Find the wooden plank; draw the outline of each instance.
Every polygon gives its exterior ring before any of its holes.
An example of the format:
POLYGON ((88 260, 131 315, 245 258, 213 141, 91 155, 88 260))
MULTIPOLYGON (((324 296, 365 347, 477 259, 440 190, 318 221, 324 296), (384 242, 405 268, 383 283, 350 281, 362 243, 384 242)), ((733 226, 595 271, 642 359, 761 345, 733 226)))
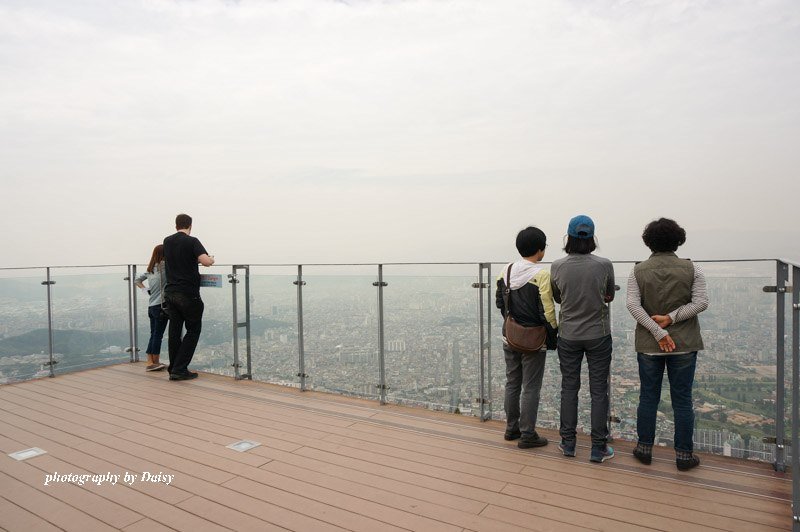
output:
MULTIPOLYGON (((242 512, 253 514, 268 523, 278 522, 288 529, 299 531, 312 530, 324 532, 342 532, 340 528, 332 526, 324 522, 306 517, 266 503, 187 475, 176 475, 175 481, 170 486, 160 485, 167 489, 187 495, 173 502, 177 504, 191 496, 176 486, 176 485, 220 503, 225 503, 230 507, 242 512)), ((126 500, 136 508, 148 508, 150 517, 163 520, 175 528, 182 529, 181 522, 177 522, 173 506, 160 502, 162 496, 156 493, 154 499, 150 499, 141 494, 139 497, 128 495, 126 500)), ((137 457, 98 445, 87 441, 87 445, 97 445, 94 449, 87 449, 114 461, 115 467, 121 467, 128 470, 140 470, 147 467, 150 463, 137 457)), ((66 451, 53 442, 45 442, 46 448, 54 451, 61 455, 66 451)), ((79 459, 92 457, 88 454, 72 451, 79 459)), ((132 489, 142 489, 135 482, 132 489)), ((158 488, 158 484, 147 489, 158 488)), ((44 454, 39 460, 49 456, 44 454)), ((186 512, 180 511, 178 517, 186 512)), ((124 499, 117 501, 124 504, 124 499)), ((116 496, 118 492, 111 492, 116 496)))
POLYGON ((272 502, 286 508, 307 515, 311 512, 315 515, 324 516, 324 520, 348 530, 367 532, 378 530, 384 530, 394 532, 400 532, 404 529, 387 522, 364 516, 351 509, 343 509, 341 505, 347 504, 334 496, 329 497, 328 502, 323 502, 316 498, 303 500, 298 499, 296 495, 276 488, 272 486, 241 477, 236 478, 225 483, 224 486, 267 502, 272 502))
MULTIPOLYGON (((46 475, 57 471, 62 474, 67 473, 73 473, 77 475, 86 474, 90 475, 94 473, 82 468, 58 469, 40 468, 36 465, 52 463, 45 455, 23 462, 19 462, 8 459, 0 460, 0 471, 17 480, 74 508, 88 510, 91 516, 114 528, 122 528, 142 519, 143 516, 125 507, 104 498, 88 488, 98 486, 90 482, 81 486, 72 483, 52 482, 44 485, 46 475)), ((117 487, 109 485, 104 487, 106 492, 117 487)))
POLYGON ((227 527, 239 532, 285 531, 286 529, 237 511, 207 499, 195 496, 181 502, 178 506, 194 515, 227 527))
MULTIPOLYGON (((761 491, 763 490, 758 490, 761 491)), ((663 482, 662 481, 662 483, 663 483, 663 482)))
MULTIPOLYGON (((133 387, 141 390, 145 390, 155 398, 166 398, 170 401, 191 398, 191 402, 196 405, 202 405, 213 406, 218 402, 220 397, 225 397, 225 400, 239 402, 242 408, 238 413, 249 414, 253 406, 263 404, 264 394, 248 394, 239 387, 233 387, 229 385, 211 386, 205 386, 195 380, 188 384, 194 388, 192 396, 187 396, 186 387, 177 386, 168 382, 156 382, 143 384, 135 381, 129 383, 108 381, 106 377, 100 376, 94 384, 98 387, 105 388, 112 398, 117 390, 133 387)), ((313 411, 309 408, 304 415, 304 419, 313 425, 330 425, 346 427, 354 422, 340 417, 338 412, 313 411)), ((296 410, 303 404, 284 403, 281 397, 274 398, 269 396, 269 400, 291 406, 296 410)), ((361 419, 366 416, 357 416, 361 419)), ((245 381, 237 381, 241 384, 245 381)))
POLYGON ((61 530, 52 524, 38 516, 16 505, 3 497, 0 497, 0 526, 9 532, 57 532, 61 530))
MULTIPOLYGON (((90 471, 114 471, 123 466, 115 462, 103 460, 86 453, 69 448, 51 440, 41 439, 32 433, 7 423, 4 427, 4 431, 18 441, 37 441, 35 445, 46 450, 47 454, 40 457, 36 460, 46 464, 51 460, 60 460, 49 468, 55 470, 59 467, 65 468, 68 464, 75 467, 80 467, 90 471)), ((189 497, 189 494, 171 485, 159 484, 151 484, 145 485, 135 482, 131 488, 170 504, 175 504, 189 497)), ((114 497, 110 496, 107 491, 105 495, 112 500, 120 501, 114 497)), ((34 424, 31 430, 36 430, 38 426, 34 424)), ((20 424, 25 425, 25 419, 20 424)), ((103 453, 104 458, 108 455, 103 453)))
MULTIPOLYGON (((325 529, 330 513, 308 516, 291 507, 273 506, 266 514, 256 510, 269 504, 262 496, 250 501, 251 510, 241 503, 248 482, 280 492, 285 504, 298 505, 301 499, 361 518, 408 529, 425 529, 424 524, 440 523, 445 530, 502 528, 509 524, 580 527, 631 531, 639 526, 663 526, 662 518, 694 521, 680 527, 689 530, 705 526, 730 529, 787 529, 792 521, 787 503, 715 489, 737 481, 753 493, 761 487, 786 495, 789 483, 757 467, 726 468, 724 461, 710 460, 690 475, 675 474, 670 460, 660 461, 650 468, 639 467, 628 455, 600 467, 556 456, 554 446, 528 453, 499 442, 499 431, 487 424, 435 415, 415 416, 411 409, 384 409, 348 404, 349 398, 321 399, 215 376, 192 382, 197 386, 177 386, 125 366, 124 370, 106 368, 37 383, 35 392, 25 386, 0 387, 0 423, 9 421, 14 438, 69 440, 70 459, 91 471, 91 466, 78 458, 83 450, 127 464, 175 464, 175 457, 153 448, 161 444, 187 455, 178 469, 185 506, 212 513, 202 522, 220 521, 223 515, 246 514, 242 528, 261 522, 294 530, 310 529, 308 519, 325 529), (233 459, 220 450, 225 440, 245 431, 265 445, 233 459), (193 466, 210 467, 228 476, 226 481, 214 483, 184 472, 193 466), (170 422, 173 403, 185 406, 179 420, 170 422), (270 518, 273 510, 285 512, 278 520, 270 518), (140 410, 148 399, 153 404, 147 413, 140 410), (581 509, 585 501, 599 506, 581 509), (480 479, 491 487, 472 485, 480 479)), ((114 501, 136 512, 129 502, 114 501)), ((355 523, 366 530, 366 522, 355 523)))
MULTIPOLYGON (((167 455, 146 447, 139 446, 135 453, 147 459, 152 459, 154 463, 158 463, 156 459, 149 457, 162 457, 162 468, 181 464, 190 474, 213 482, 220 483, 230 479, 234 476, 220 468, 210 467, 204 464, 175 455, 167 455), (169 460, 163 460, 163 456, 169 456, 169 460)), ((76 416, 68 416, 67 413, 62 412, 59 420, 51 415, 48 423, 55 425, 67 425, 66 430, 85 438, 84 442, 73 447, 78 450, 83 450, 87 443, 95 442, 104 444, 117 449, 120 442, 126 441, 81 425, 81 420, 76 416), (62 418, 74 417, 74 422, 65 422, 62 418)), ((0 419, 4 419, 13 414, 0 413, 0 419)), ((45 413, 40 415, 47 416, 45 413)))
MULTIPOLYGON (((555 527, 546 523, 541 523, 529 514, 518 512, 504 508, 500 508, 490 505, 481 514, 481 516, 494 520, 506 527, 515 526, 527 526, 534 530, 545 532, 553 532, 577 530, 604 530, 613 531, 617 528, 604 528, 600 527, 584 528, 577 528, 572 525, 555 527)), ((632 531, 653 530, 638 527, 627 529, 632 531)))
MULTIPOLYGON (((366 400, 348 396, 348 402, 327 401, 323 398, 335 398, 335 395, 321 392, 307 391, 302 393, 295 389, 287 387, 283 387, 256 381, 243 380, 235 382, 237 391, 254 398, 259 398, 267 394, 276 394, 288 404, 303 404, 308 401, 319 403, 321 398, 324 403, 322 410, 331 413, 342 413, 363 418, 371 417, 375 413, 373 409, 376 403, 370 400, 366 400)), ((230 389, 231 378, 211 373, 200 372, 201 378, 192 383, 209 389, 230 389)), ((138 372, 126 366, 112 366, 107 373, 123 374, 130 378, 138 379, 138 372)))
MULTIPOLYGON (((160 441, 141 435, 137 436, 136 441, 126 441, 115 435, 97 433, 92 436, 93 441, 87 442, 79 446, 79 450, 98 452, 98 444, 102 444, 112 448, 132 453, 138 451, 144 458, 158 464, 162 467, 178 469, 197 471, 198 467, 216 466, 215 469, 224 467, 226 471, 233 471, 237 473, 264 478, 268 473, 254 468, 185 448, 176 448, 174 452, 179 452, 182 457, 190 457, 178 459, 174 456, 152 450, 160 441)), ((292 499, 292 509, 301 513, 305 513, 309 507, 318 507, 311 502, 316 502, 297 494, 284 493, 283 502, 292 499)), ((282 484, 284 479, 275 479, 274 483, 282 484)), ((297 491, 302 493, 308 490, 305 486, 297 491)), ((360 506, 353 506, 353 510, 364 506, 363 501, 360 506)), ((231 477, 230 473, 225 473, 225 480, 231 477)), ((352 516, 351 520, 360 521, 356 516, 352 516)), ((370 519, 370 525, 374 526, 375 521, 370 519)), ((328 514, 334 513, 328 509, 328 514)), ((344 514, 338 513, 339 518, 344 514)), ((203 478, 200 474, 196 476, 203 478)))
MULTIPOLYGON (((152 442, 146 441, 142 441, 142 443, 148 444, 152 444, 152 442)), ((429 525, 425 527, 427 528, 431 528, 431 526, 429 525)), ((126 435, 124 433, 120 435, 122 436, 126 435)), ((139 439, 141 438, 136 438, 139 439)))
MULTIPOLYGON (((417 499, 387 495, 379 491, 361 491, 359 495, 377 501, 381 501, 398 509, 436 519, 460 527, 467 527, 471 530, 486 532, 509 529, 507 524, 500 525, 496 522, 473 514, 454 510, 438 503, 446 495, 442 492, 425 501, 417 499)), ((310 483, 350 493, 352 489, 349 483, 338 478, 287 464, 276 459, 261 468, 266 469, 310 483)), ((534 502, 528 505, 529 513, 534 514, 537 522, 558 528, 568 524, 579 527, 606 521, 602 518, 578 513, 564 513, 545 505, 534 502)), ((616 522, 614 528, 621 531, 626 530, 625 523, 616 522)), ((425 530, 433 530, 433 528, 425 526, 425 530)))
MULTIPOLYGON (((88 532, 101 531, 114 531, 114 528, 87 514, 10 476, 0 470, 0 496, 9 501, 66 531, 88 532)), ((12 460, 6 456, 6 460, 12 460)))
POLYGON ((123 529, 126 532, 171 532, 174 530, 151 519, 143 519, 123 529))
POLYGON ((591 528, 602 525, 614 530, 626 530, 626 524, 619 521, 611 520, 598 516, 584 514, 579 511, 565 512, 561 509, 542 503, 533 502, 504 494, 424 476, 420 474, 412 473, 377 464, 366 463, 359 459, 341 456, 312 449, 305 449, 300 451, 308 451, 308 455, 323 460, 338 464, 342 467, 359 471, 371 471, 392 480, 402 482, 414 482, 450 494, 503 507, 533 514, 531 519, 535 519, 534 515, 548 519, 570 522, 591 528))
MULTIPOLYGON (((762 489, 758 490, 760 491, 763 491, 763 487, 762 485, 762 489)), ((632 460, 632 459, 631 458, 631 460, 632 460)), ((662 483, 663 483, 663 482, 662 481, 662 483)))
MULTIPOLYGON (((751 525, 728 517, 723 513, 716 515, 710 515, 705 511, 689 509, 671 501, 667 504, 653 501, 640 500, 637 512, 629 513, 630 499, 638 498, 641 494, 639 490, 624 485, 613 486, 607 481, 596 481, 590 486, 584 488, 576 486, 569 480, 562 482, 563 475, 551 474, 542 478, 532 478, 531 476, 499 471, 480 465, 407 451, 387 445, 379 445, 352 438, 337 436, 328 436, 326 440, 375 455, 379 454, 433 467, 438 467, 530 488, 537 494, 537 498, 528 497, 532 500, 541 500, 545 497, 554 505, 569 509, 573 507, 576 500, 587 506, 587 511, 611 518, 615 516, 628 515, 621 520, 635 524, 639 519, 660 522, 660 517, 682 521, 689 523, 710 525, 710 520, 718 520, 727 530, 740 530, 751 525), (618 494, 608 493, 612 488, 618 489, 618 494)), ((758 516, 749 515, 748 521, 758 516)), ((642 524, 652 526, 649 522, 642 524)))

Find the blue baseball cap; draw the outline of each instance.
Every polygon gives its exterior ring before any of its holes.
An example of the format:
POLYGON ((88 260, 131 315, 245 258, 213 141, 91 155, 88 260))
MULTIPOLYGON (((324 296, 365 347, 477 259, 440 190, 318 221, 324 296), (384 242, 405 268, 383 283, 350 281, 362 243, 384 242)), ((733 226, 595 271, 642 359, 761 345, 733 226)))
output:
POLYGON ((592 219, 585 215, 579 215, 572 218, 569 223, 568 230, 568 235, 575 238, 584 239, 593 238, 595 229, 594 223, 592 219))

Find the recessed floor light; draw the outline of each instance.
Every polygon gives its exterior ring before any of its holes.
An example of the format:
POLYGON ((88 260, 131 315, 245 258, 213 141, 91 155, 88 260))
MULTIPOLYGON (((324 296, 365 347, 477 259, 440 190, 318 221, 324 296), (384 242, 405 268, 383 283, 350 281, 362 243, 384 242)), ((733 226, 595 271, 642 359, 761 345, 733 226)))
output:
POLYGON ((46 453, 47 452, 39 448, 34 447, 34 448, 27 449, 15 452, 7 455, 14 459, 20 461, 26 460, 46 453))
POLYGON ((226 447, 234 450, 240 452, 245 452, 250 450, 261 445, 261 443, 249 440, 242 440, 237 442, 236 442, 226 446, 226 447))

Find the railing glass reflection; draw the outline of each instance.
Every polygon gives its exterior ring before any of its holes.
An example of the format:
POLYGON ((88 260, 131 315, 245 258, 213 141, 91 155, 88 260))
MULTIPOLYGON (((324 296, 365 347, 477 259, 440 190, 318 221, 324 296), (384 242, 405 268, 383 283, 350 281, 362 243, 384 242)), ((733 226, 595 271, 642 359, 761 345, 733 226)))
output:
POLYGON ((469 415, 474 411, 479 393, 479 361, 476 355, 477 349, 475 290, 471 286, 475 278, 474 267, 439 265, 430 266, 408 265, 384 266, 385 296, 385 362, 389 402, 469 415))
MULTIPOLYGON (((297 295, 295 282, 297 267, 267 267, 251 266, 250 275, 251 330, 253 379, 271 383, 289 386, 299 386, 298 371, 298 359, 297 295)), ((239 299, 239 308, 244 309, 243 301, 239 299)), ((244 321, 244 316, 240 316, 240 321, 244 321)), ((244 339, 244 333, 240 333, 240 337, 244 339)))
POLYGON ((376 281, 376 268, 371 266, 304 266, 303 308, 304 312, 305 372, 307 376, 307 389, 369 398, 378 398, 378 321, 376 288, 371 284, 376 281))
POLYGON ((49 350, 46 291, 42 284, 46 274, 44 267, 36 269, 22 269, 0 270, 0 384, 40 377, 49 375, 49 350))

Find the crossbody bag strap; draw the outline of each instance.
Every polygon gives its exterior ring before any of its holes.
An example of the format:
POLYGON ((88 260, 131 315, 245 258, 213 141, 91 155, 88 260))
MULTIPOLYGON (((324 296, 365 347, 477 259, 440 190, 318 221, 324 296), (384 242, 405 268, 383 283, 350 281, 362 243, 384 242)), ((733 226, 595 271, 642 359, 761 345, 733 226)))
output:
POLYGON ((159 265, 159 276, 161 292, 160 296, 161 300, 160 305, 163 310, 164 306, 164 277, 166 268, 166 264, 162 261, 159 265))
POLYGON ((505 316, 508 317, 509 315, 511 292, 510 286, 511 278, 511 270, 514 263, 510 263, 507 270, 507 275, 505 285, 505 289, 503 295, 505 310, 505 316))

